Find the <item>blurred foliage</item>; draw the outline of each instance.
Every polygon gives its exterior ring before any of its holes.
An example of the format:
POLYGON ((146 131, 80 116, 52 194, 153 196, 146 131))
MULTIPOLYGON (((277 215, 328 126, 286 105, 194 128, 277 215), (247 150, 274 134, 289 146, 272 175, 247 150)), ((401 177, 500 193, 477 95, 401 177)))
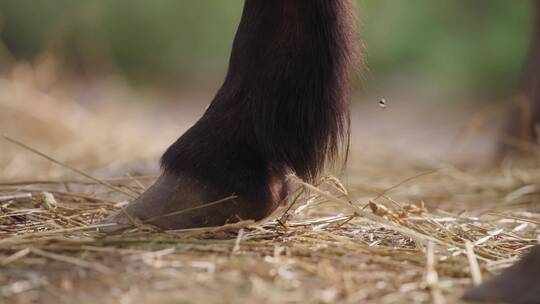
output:
POLYGON ((441 89, 476 91, 495 91, 512 89, 520 79, 526 59, 531 36, 532 1, 482 0, 414 0, 410 1, 382 0, 360 0, 364 39, 367 45, 368 65, 374 77, 387 77, 397 74, 402 78, 430 78, 431 83, 437 83, 441 89))
MULTIPOLYGON (((225 68, 232 39, 241 14, 242 0, 217 1, 213 0, 76 0, 53 0, 41 1, 19 0, 0 0, 0 42, 18 59, 30 60, 43 53, 53 53, 76 71, 97 72, 121 71, 134 80, 154 81, 173 80, 202 72, 221 71, 225 68)), ((486 0, 359 0, 363 37, 368 50, 367 62, 369 67, 367 79, 383 81, 401 77, 427 79, 443 88, 454 90, 466 90, 474 92, 511 89, 519 78, 529 42, 531 6, 530 1, 486 0)))

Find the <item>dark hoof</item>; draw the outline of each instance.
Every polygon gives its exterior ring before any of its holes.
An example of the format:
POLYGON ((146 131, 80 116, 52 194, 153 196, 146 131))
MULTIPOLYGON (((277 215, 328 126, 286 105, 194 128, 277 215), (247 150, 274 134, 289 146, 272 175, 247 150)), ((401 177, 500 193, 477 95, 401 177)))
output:
POLYGON ((119 233, 127 229, 132 228, 137 226, 137 222, 131 221, 135 219, 128 217, 125 210, 115 212, 102 221, 101 220, 100 224, 110 224, 112 225, 98 228, 98 232, 103 234, 110 235, 119 233))
POLYGON ((501 274, 467 291, 463 297, 464 300, 469 301, 483 303, 498 303, 521 304, 540 304, 540 246, 537 246, 521 260, 514 265, 507 269, 501 274))
POLYGON ((134 201, 129 204, 123 209, 114 213, 101 222, 101 224, 117 224, 113 226, 99 228, 98 232, 106 234, 113 234, 121 232, 129 228, 145 225, 155 226, 164 230, 173 230, 203 227, 221 226, 225 224, 237 222, 241 220, 259 220, 265 217, 268 213, 264 205, 246 201, 215 186, 184 175, 177 175, 164 172, 150 188, 134 201))

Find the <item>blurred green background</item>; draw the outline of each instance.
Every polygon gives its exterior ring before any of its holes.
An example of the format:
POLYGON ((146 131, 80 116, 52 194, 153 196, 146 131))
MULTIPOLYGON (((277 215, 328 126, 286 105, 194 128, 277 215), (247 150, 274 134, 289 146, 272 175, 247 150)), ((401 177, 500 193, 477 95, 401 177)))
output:
MULTIPOLYGON (((43 54, 54 55, 66 70, 84 75, 122 74, 134 84, 141 83, 168 86, 198 77, 221 78, 226 68, 231 42, 239 20, 243 1, 239 0, 218 1, 214 0, 49 0, 45 1, 27 0, 0 0, 0 65, 0 73, 7 72, 9 62, 25 60, 31 62, 43 54)), ((529 42, 531 17, 531 1, 480 0, 360 0, 358 4, 361 17, 362 34, 367 50, 366 64, 368 68, 364 73, 365 86, 378 86, 412 79, 446 92, 495 95, 512 91, 519 82, 529 42)))

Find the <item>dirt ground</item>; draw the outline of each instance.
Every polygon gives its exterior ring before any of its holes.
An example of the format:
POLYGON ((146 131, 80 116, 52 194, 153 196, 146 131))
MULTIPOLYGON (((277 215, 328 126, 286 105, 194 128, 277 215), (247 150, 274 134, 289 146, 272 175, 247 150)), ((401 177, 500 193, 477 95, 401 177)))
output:
POLYGON ((495 107, 462 104, 458 107, 437 100, 437 94, 401 90, 389 91, 382 96, 356 96, 353 109, 351 154, 347 173, 339 178, 327 177, 315 186, 296 181, 302 193, 290 209, 283 208, 263 223, 245 223, 220 229, 161 232, 144 230, 103 238, 94 231, 99 220, 128 202, 130 197, 117 191, 140 193, 159 172, 157 160, 164 149, 198 118, 213 95, 213 90, 188 92, 173 96, 142 89, 134 90, 118 79, 105 79, 92 83, 57 85, 51 80, 40 78, 40 71, 22 65, 0 80, 0 133, 21 142, 62 163, 64 167, 19 145, 0 139, 0 303, 402 303, 456 303, 465 289, 508 266, 537 242, 540 231, 540 177, 538 153, 525 160, 506 159, 493 163, 501 115, 495 107), (92 180, 73 172, 74 167, 98 178, 92 180), (383 109, 378 102, 383 96, 388 106, 383 109))

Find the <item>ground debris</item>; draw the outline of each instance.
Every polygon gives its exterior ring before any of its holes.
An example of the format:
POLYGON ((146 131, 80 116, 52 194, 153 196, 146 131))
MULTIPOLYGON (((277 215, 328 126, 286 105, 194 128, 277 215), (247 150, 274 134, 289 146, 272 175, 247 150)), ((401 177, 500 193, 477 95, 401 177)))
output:
MULTIPOLYGON (((536 243, 540 214, 527 210, 527 204, 505 205, 498 208, 485 204, 463 210, 459 200, 470 201, 481 186, 484 194, 494 187, 501 193, 499 176, 493 175, 490 183, 486 175, 475 177, 482 185, 458 185, 453 176, 442 171, 438 176, 423 179, 421 186, 426 189, 425 195, 409 194, 408 185, 404 184, 388 193, 368 200, 372 216, 365 218, 353 212, 366 204, 353 198, 365 196, 353 186, 346 188, 334 177, 323 179, 318 185, 305 188, 292 207, 280 209, 273 217, 260 223, 242 222, 222 227, 160 232, 136 229, 118 236, 103 237, 96 233, 97 222, 123 205, 109 201, 107 196, 94 196, 91 192, 102 186, 89 182, 77 192, 61 191, 64 183, 42 189, 38 185, 0 186, 0 196, 11 198, 2 202, 0 218, 0 280, 2 297, 13 301, 39 297, 52 304, 59 297, 88 304, 98 292, 102 298, 117 295, 135 302, 200 301, 217 302, 219 298, 236 299, 240 296, 248 302, 344 302, 391 303, 397 299, 413 303, 454 302, 481 274, 488 275, 513 261, 536 243), (450 180, 462 191, 454 193, 445 188, 438 194, 431 191, 450 180), (450 209, 444 202, 430 206, 429 197, 456 203, 450 209), (13 188, 26 188, 14 195, 13 188), (345 203, 354 206, 344 208, 345 203)), ((120 188, 141 187, 130 180, 112 179, 120 188)), ((510 185, 505 191, 509 194, 519 189, 520 185, 510 185)), ((373 193, 385 192, 373 185, 373 193)), ((500 195, 504 205, 505 195, 500 195)))

